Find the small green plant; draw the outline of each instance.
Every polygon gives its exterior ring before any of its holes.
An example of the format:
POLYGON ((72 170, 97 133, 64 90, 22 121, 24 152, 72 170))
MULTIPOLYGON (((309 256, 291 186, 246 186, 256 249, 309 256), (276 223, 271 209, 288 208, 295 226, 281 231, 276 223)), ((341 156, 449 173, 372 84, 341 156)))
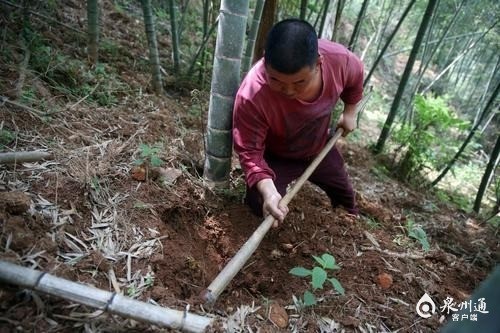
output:
POLYGON ((344 295, 345 290, 337 279, 333 277, 328 277, 328 273, 327 270, 336 270, 340 269, 336 262, 334 257, 328 253, 324 253, 321 257, 313 256, 314 260, 320 265, 315 266, 310 270, 303 267, 295 267, 290 270, 289 273, 295 276, 302 277, 310 277, 311 281, 312 291, 308 290, 304 291, 303 300, 299 302, 304 306, 311 306, 317 303, 314 291, 318 289, 323 289, 324 283, 329 280, 335 290, 341 294, 344 295))
POLYGON ((139 292, 135 286, 136 285, 132 285, 127 288, 127 296, 133 298, 135 298, 139 293, 139 292))
POLYGON ((0 147, 4 147, 15 139, 15 137, 14 133, 9 130, 5 129, 1 128, 3 129, 0 129, 0 147))
POLYGON ((418 240, 422 246, 422 249, 427 253, 430 249, 430 245, 428 241, 426 233, 420 226, 414 224, 416 223, 411 219, 409 219, 408 218, 406 227, 408 234, 409 237, 418 240))
POLYGON ((370 229, 376 229, 380 227, 380 225, 378 221, 372 217, 363 217, 363 218, 370 229))
POLYGON ((135 161, 135 165, 140 165, 145 163, 149 163, 150 165, 154 167, 158 167, 162 165, 163 161, 158 156, 162 148, 162 146, 159 142, 151 146, 146 144, 141 144, 139 147, 141 151, 140 155, 141 157, 135 161))

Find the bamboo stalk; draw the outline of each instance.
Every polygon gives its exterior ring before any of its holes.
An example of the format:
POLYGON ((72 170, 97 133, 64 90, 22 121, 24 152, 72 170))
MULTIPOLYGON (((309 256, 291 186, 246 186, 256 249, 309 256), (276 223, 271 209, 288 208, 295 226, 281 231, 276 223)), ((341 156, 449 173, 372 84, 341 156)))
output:
POLYGON ((48 152, 40 151, 30 151, 26 152, 25 151, 21 152, 16 152, 0 153, 0 164, 20 163, 29 162, 33 162, 45 159, 51 158, 52 154, 48 152))
MULTIPOLYGON (((203 293, 202 296, 206 303, 211 304, 215 303, 218 297, 229 283, 244 265, 255 251, 273 224, 275 220, 272 215, 268 215, 265 219, 240 249, 203 293)), ((339 138, 343 133, 343 129, 339 128, 321 151, 311 163, 288 193, 281 199, 281 203, 287 205, 297 193, 329 151, 333 148, 339 138)))
POLYGON ((6 261, 0 260, 0 280, 9 283, 14 284, 68 300, 96 308, 114 314, 163 327, 170 328, 192 333, 205 332, 210 325, 214 323, 215 318, 206 317, 190 313, 186 311, 181 311, 154 305, 129 298, 125 296, 56 277, 47 273, 23 267, 6 261))

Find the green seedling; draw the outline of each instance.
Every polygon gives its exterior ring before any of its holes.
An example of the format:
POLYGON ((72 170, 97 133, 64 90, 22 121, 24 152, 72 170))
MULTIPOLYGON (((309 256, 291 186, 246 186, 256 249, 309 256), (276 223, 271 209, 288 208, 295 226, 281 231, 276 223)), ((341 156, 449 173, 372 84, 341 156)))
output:
POLYGON ((406 229, 407 227, 408 236, 415 239, 419 241, 422 246, 422 249, 427 253, 430 249, 430 245, 428 241, 426 233, 420 226, 416 225, 415 224, 413 220, 409 219, 407 221, 406 229))
POLYGON ((141 144, 139 148, 140 148, 141 152, 141 157, 135 161, 135 165, 140 165, 145 163, 149 163, 150 165, 154 167, 158 167, 162 165, 163 161, 158 156, 159 153, 162 148, 161 144, 158 143, 151 146, 146 144, 141 144))
POLYGON ((304 293, 302 302, 305 307, 317 304, 317 300, 313 292, 318 289, 322 290, 326 281, 330 282, 335 290, 341 294, 344 295, 345 290, 337 279, 333 277, 328 277, 328 273, 327 270, 337 270, 341 268, 336 263, 335 258, 331 255, 325 252, 321 257, 313 256, 314 260, 320 265, 315 266, 310 270, 303 267, 295 267, 291 269, 289 273, 295 276, 302 277, 310 277, 311 281, 312 291, 306 290, 304 293))

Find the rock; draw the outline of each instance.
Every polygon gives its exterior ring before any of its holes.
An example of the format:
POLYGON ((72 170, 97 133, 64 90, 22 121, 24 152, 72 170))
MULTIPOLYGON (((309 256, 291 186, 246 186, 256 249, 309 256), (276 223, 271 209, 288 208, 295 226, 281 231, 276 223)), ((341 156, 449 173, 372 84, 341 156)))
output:
POLYGON ((166 185, 170 185, 174 184, 177 179, 178 178, 182 175, 182 171, 178 169, 172 168, 166 168, 156 167, 151 169, 151 175, 153 179, 159 179, 166 185))
POLYGON ((279 305, 274 303, 270 305, 269 320, 278 327, 281 328, 287 328, 288 324, 288 315, 285 309, 279 305))

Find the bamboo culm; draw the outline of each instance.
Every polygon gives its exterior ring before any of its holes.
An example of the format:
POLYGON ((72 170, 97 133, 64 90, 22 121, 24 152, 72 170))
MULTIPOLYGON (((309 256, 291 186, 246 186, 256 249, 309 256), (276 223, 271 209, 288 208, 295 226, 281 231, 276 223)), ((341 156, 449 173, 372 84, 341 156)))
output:
POLYGON ((215 319, 194 314, 185 311, 181 311, 162 307, 132 299, 125 296, 60 278, 54 276, 44 272, 23 267, 6 261, 0 260, 0 281, 21 286, 30 289, 102 310, 114 314, 159 326, 180 330, 184 332, 190 332, 197 333, 206 331, 208 327, 214 323, 215 319))

